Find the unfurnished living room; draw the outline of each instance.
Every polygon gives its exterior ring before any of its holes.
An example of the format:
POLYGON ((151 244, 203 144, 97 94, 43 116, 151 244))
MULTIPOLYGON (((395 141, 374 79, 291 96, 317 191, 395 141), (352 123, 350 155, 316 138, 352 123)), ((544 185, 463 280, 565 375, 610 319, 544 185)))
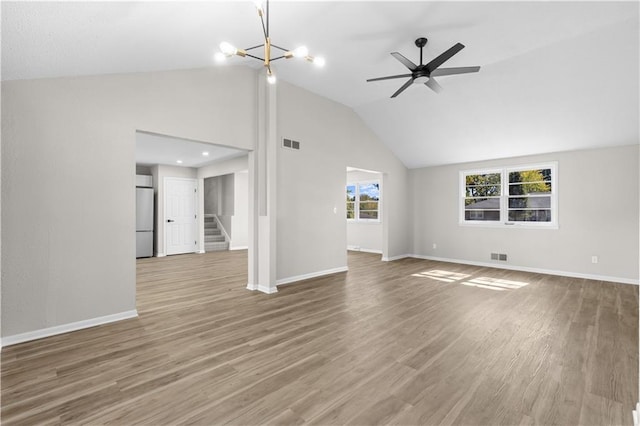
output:
POLYGON ((639 425, 640 158, 640 4, 636 1, 274 1, 1 2, 0 322, 1 422, 7 425, 65 424, 336 425, 639 425))

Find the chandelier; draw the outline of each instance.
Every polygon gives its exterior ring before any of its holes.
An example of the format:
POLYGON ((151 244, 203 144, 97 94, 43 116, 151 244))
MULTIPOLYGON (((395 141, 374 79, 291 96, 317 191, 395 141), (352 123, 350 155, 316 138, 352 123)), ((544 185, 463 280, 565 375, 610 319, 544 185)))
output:
POLYGON ((216 61, 221 62, 234 55, 253 58, 263 62, 266 70, 267 81, 271 84, 276 83, 276 77, 271 67, 271 62, 281 59, 302 58, 320 67, 324 66, 325 62, 324 58, 310 56, 307 47, 300 46, 293 50, 284 48, 271 43, 269 28, 269 0, 266 1, 266 9, 263 7, 265 4, 262 0, 254 1, 262 26, 264 38, 264 43, 244 49, 238 49, 231 44, 225 41, 220 44, 220 51, 215 54, 216 61), (260 48, 264 49, 264 57, 260 57, 249 52, 260 48), (278 50, 281 55, 272 57, 272 48, 278 50))

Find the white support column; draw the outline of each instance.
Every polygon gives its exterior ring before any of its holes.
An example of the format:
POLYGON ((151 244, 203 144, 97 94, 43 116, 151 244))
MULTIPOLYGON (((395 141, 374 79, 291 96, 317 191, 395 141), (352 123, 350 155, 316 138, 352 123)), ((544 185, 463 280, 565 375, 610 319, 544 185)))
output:
POLYGON ((249 209, 252 214, 249 222, 249 238, 253 244, 249 244, 248 263, 249 261, 248 289, 261 291, 268 294, 277 292, 276 283, 276 174, 277 148, 276 109, 276 87, 266 83, 264 75, 260 74, 258 78, 258 115, 257 144, 256 148, 249 156, 249 209))

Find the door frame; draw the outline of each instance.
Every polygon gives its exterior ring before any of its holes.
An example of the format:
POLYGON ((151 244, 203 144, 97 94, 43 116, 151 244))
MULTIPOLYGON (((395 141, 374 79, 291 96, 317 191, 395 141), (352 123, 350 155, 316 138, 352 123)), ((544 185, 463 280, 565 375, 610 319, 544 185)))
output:
POLYGON ((193 182, 195 190, 194 196, 195 226, 194 234, 196 239, 193 252, 189 253, 197 253, 199 250, 200 242, 199 193, 199 184, 197 178, 172 177, 166 176, 163 179, 163 213, 162 217, 163 229, 163 247, 165 255, 169 255, 167 248, 168 235, 167 228, 167 203, 168 199, 167 194, 167 183, 169 180, 178 181, 188 181, 193 182))

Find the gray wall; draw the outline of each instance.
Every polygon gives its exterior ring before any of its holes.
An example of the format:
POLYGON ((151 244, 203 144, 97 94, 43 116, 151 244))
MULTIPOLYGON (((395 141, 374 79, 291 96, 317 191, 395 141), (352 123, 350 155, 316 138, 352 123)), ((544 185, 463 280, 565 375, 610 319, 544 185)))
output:
POLYGON ((218 214, 218 197, 220 192, 218 187, 219 185, 219 177, 213 177, 204 179, 204 214, 218 214))
POLYGON ((301 142, 300 150, 277 149, 277 279, 282 280, 306 274, 339 268, 347 266, 346 245, 346 211, 344 190, 346 166, 351 166, 369 170, 378 170, 386 173, 385 188, 389 196, 383 206, 388 224, 389 238, 388 255, 393 256, 410 253, 411 243, 409 220, 410 212, 406 207, 408 177, 407 170, 371 132, 351 109, 284 82, 279 82, 277 90, 277 114, 278 138, 287 137, 301 142))
POLYGON ((639 266, 639 178, 638 145, 614 148, 567 152, 410 170, 414 203, 414 254, 474 262, 489 262, 489 252, 508 253, 507 265, 637 281, 639 266), (459 170, 537 163, 546 161, 558 161, 559 229, 476 228, 458 225, 459 187, 459 170), (599 256, 599 264, 590 263, 593 255, 599 256), (432 248, 433 243, 437 243, 437 249, 432 248))
POLYGON ((234 174, 234 214, 232 218, 232 228, 233 232, 231 238, 230 249, 243 249, 248 246, 249 208, 248 209, 249 192, 248 172, 238 172, 234 174))
POLYGON ((252 150, 256 136, 255 113, 256 73, 249 68, 230 66, 196 70, 2 82, 2 245, 13 249, 2 251, 2 337, 135 310, 135 130, 141 130, 252 150))
POLYGON ((233 235, 232 218, 234 214, 234 196, 235 192, 234 185, 234 174, 229 174, 218 177, 220 193, 219 196, 220 203, 218 216, 221 223, 231 239, 233 239, 233 235))

